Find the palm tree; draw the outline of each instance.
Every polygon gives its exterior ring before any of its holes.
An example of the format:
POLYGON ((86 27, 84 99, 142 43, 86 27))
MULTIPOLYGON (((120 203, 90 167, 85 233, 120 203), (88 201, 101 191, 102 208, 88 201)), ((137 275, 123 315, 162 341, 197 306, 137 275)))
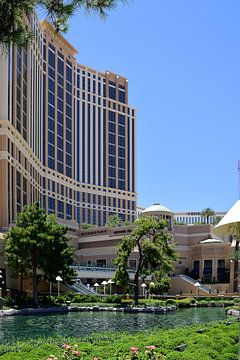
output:
POLYGON ((209 220, 210 216, 214 216, 215 214, 214 210, 210 208, 206 208, 202 210, 201 215, 201 216, 205 218, 205 223, 209 224, 209 220))

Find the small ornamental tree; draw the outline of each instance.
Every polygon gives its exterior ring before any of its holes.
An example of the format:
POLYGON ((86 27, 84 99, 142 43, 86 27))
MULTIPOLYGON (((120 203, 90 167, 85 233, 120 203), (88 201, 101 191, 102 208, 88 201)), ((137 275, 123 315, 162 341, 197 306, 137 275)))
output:
POLYGON ((138 304, 139 290, 139 279, 150 275, 155 284, 154 288, 158 290, 158 292, 166 291, 170 285, 170 281, 169 272, 173 270, 173 266, 176 259, 175 249, 171 243, 171 236, 167 231, 167 222, 149 217, 142 217, 135 221, 135 226, 130 235, 126 236, 123 238, 117 251, 117 256, 115 260, 117 267, 114 277, 116 284, 120 286, 127 286, 129 282, 128 267, 128 260, 132 251, 137 248, 138 252, 138 259, 136 271, 134 277, 134 300, 136 305, 138 304))
POLYGON ((69 239, 66 235, 67 231, 67 227, 58 224, 52 215, 47 215, 44 209, 40 208, 39 203, 35 203, 34 205, 26 206, 21 214, 19 212, 15 227, 10 228, 6 236, 5 243, 5 252, 7 263, 15 274, 23 274, 27 277, 32 278, 32 282, 34 301, 35 305, 38 306, 38 284, 37 271, 47 280, 54 282, 57 275, 61 275, 64 282, 73 282, 75 275, 74 271, 68 266, 72 265, 74 249, 70 247, 68 243, 69 239))

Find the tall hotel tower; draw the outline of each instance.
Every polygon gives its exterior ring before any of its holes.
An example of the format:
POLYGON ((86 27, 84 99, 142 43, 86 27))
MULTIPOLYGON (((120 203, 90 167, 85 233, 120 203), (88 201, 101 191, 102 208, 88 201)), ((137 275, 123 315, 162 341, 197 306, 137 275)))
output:
POLYGON ((11 48, 7 54, 2 53, 0 59, 0 228, 8 227, 16 218, 17 213, 21 211, 24 205, 39 201, 48 213, 55 213, 59 221, 75 227, 84 223, 104 225, 110 215, 116 214, 123 220, 134 221, 136 206, 136 126, 135 110, 128 105, 128 80, 110 72, 102 73, 77 63, 76 58, 77 51, 62 35, 56 34, 48 22, 39 23, 34 15, 28 20, 35 37, 28 49, 11 48))

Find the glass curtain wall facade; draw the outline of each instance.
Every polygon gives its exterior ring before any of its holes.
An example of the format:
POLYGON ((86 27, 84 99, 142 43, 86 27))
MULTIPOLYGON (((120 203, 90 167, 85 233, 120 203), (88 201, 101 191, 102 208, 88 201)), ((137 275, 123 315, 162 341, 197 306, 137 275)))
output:
POLYGON ((55 213, 60 222, 65 222, 74 227, 84 223, 99 225, 104 225, 110 215, 116 214, 124 221, 134 222, 136 207, 136 110, 128 105, 128 79, 109 72, 102 73, 77 63, 75 48, 60 35, 55 33, 50 24, 46 22, 39 23, 34 15, 27 20, 36 35, 28 49, 11 48, 0 60, 0 157, 1 183, 0 228, 8 227, 16 218, 17 212, 21 211, 24 205, 39 201, 48 213, 55 213))

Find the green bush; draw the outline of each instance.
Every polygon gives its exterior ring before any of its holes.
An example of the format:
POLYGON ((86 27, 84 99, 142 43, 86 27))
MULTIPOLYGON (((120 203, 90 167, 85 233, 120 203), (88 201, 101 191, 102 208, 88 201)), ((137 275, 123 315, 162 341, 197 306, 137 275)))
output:
POLYGON ((100 301, 100 297, 99 297, 96 295, 83 295, 77 294, 73 296, 72 301, 74 303, 96 303, 100 301))
POLYGON ((109 296, 103 297, 102 300, 103 303, 117 304, 121 304, 122 298, 122 296, 118 295, 111 295, 109 296))
POLYGON ((166 302, 167 305, 177 305, 177 300, 173 299, 167 299, 166 302))
POLYGON ((25 294, 21 295, 20 294, 13 296, 4 298, 4 305, 8 307, 15 307, 21 309, 19 308, 33 307, 34 305, 34 301, 32 296, 28 296, 25 294))
POLYGON ((140 332, 136 334, 116 333, 108 333, 92 334, 80 339, 67 339, 63 337, 51 338, 42 338, 34 340, 19 341, 7 344, 0 344, 0 354, 1 360, 37 360, 35 359, 43 360, 49 358, 50 354, 54 354, 60 360, 66 348, 63 344, 67 342, 71 349, 76 348, 80 352, 82 360, 89 360, 96 357, 102 360, 116 360, 137 359, 148 360, 152 359, 167 360, 238 360, 238 322, 226 326, 225 322, 219 322, 204 325, 205 332, 201 333, 197 332, 202 328, 202 325, 197 325, 186 327, 163 330, 140 332), (176 351, 176 346, 186 344, 186 349, 182 352, 176 351), (138 348, 136 356, 131 353, 130 347, 138 348), (147 349, 147 346, 151 346, 152 350, 147 349))
POLYGON ((131 299, 122 299, 121 302, 122 305, 125 306, 129 306, 133 304, 133 300, 131 299))
POLYGON ((178 303, 176 303, 179 308, 183 308, 190 307, 192 303, 192 300, 190 299, 181 299, 176 302, 178 303))
POLYGON ((140 299, 139 302, 140 305, 142 305, 156 307, 161 307, 166 305, 166 301, 165 300, 151 299, 140 299))
POLYGON ((208 301, 204 300, 203 301, 202 299, 198 301, 197 304, 199 306, 203 307, 207 307, 209 303, 208 301))

